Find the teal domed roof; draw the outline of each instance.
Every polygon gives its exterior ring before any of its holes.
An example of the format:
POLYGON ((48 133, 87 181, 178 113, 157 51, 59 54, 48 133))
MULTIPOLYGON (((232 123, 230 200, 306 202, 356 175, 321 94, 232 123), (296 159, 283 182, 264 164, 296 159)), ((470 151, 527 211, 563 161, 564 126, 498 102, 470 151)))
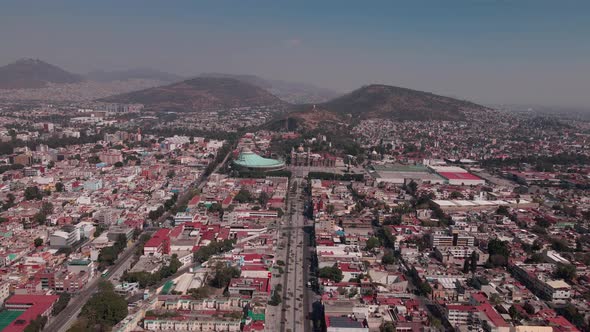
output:
POLYGON ((253 168, 272 168, 283 167, 285 166, 284 162, 278 160, 267 158, 262 157, 247 149, 243 149, 236 160, 234 160, 234 164, 242 167, 253 168))

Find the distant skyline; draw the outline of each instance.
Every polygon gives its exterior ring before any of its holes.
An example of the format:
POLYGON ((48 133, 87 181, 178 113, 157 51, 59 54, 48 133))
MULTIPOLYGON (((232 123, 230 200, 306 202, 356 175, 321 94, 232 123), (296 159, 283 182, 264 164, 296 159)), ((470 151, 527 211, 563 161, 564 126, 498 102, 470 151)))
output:
POLYGON ((590 1, 494 1, 490 0, 452 1, 236 1, 53 1, 1 0, 0 5, 0 66, 24 57, 38 58, 76 73, 146 67, 186 76, 207 72, 257 75, 265 78, 308 83, 346 93, 365 84, 380 83, 427 91, 488 104, 531 104, 553 106, 590 108, 590 1))

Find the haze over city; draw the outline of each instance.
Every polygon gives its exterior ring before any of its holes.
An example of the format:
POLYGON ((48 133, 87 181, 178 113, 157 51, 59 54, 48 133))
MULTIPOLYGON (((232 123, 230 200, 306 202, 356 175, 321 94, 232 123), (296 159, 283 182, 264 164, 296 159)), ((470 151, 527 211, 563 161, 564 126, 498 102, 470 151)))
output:
POLYGON ((586 16, 590 6, 586 1, 418 1, 414 2, 376 1, 369 4, 356 1, 287 2, 279 1, 236 2, 232 1, 177 1, 173 3, 153 1, 104 1, 90 2, 68 1, 3 1, 0 15, 1 65, 25 57, 38 58, 76 73, 146 67, 190 77, 205 72, 220 72, 234 74, 254 74, 265 78, 304 82, 344 93, 370 83, 381 83, 423 90, 488 104, 525 104, 586 108, 590 106, 587 90, 590 85, 590 23, 586 16))
POLYGON ((590 332, 590 19, 590 3, 579 1, 422 0, 410 1, 225 1, 27 1, 0 1, 0 318, 1 332, 590 332))

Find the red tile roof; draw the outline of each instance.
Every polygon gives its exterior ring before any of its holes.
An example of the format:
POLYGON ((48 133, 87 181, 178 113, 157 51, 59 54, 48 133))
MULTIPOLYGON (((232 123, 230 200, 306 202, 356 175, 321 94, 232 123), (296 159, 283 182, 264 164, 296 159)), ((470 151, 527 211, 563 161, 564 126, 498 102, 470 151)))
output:
POLYGON ((470 173, 447 172, 439 172, 438 174, 445 178, 449 180, 480 180, 482 179, 470 173))
POLYGON ((450 310, 459 311, 476 311, 476 309, 474 306, 466 305, 447 305, 447 308, 450 312, 450 310))
POLYGON ((263 259, 263 255, 259 254, 245 254, 243 255, 244 261, 260 261, 263 259))
POLYGON ((490 304, 486 303, 478 306, 477 307, 478 310, 486 315, 490 321, 491 322, 497 327, 509 327, 509 325, 502 317, 490 304))
POLYGON ((144 248, 147 247, 159 247, 164 241, 169 239, 170 230, 168 229, 160 229, 145 243, 144 248))
POLYGON ((198 205, 200 201, 201 198, 200 195, 196 195, 189 201, 188 206, 198 205))
POLYGON ((263 321, 254 321, 249 324, 244 326, 243 332, 253 331, 263 331, 265 327, 263 321))
POLYGON ((48 311, 59 298, 57 295, 14 295, 5 302, 6 307, 16 306, 20 305, 29 306, 16 320, 2 330, 4 332, 22 332, 31 321, 37 318, 37 316, 41 315, 48 311), (26 324, 16 324, 20 321, 26 321, 26 324))
POLYGON ((259 264, 248 264, 250 265, 245 265, 241 267, 241 270, 244 271, 266 271, 267 269, 267 267, 263 265, 259 264))
POLYGON ((475 293, 471 294, 471 297, 476 301, 481 304, 486 303, 488 303, 488 300, 485 294, 486 293, 479 292, 477 293, 475 293))
POLYGON ((578 332, 579 330, 568 320, 564 317, 562 316, 558 316, 556 317, 547 319, 547 320, 550 326, 551 325, 558 327, 559 331, 578 332))
POLYGON ((183 225, 179 225, 175 227, 174 227, 170 233, 169 232, 169 237, 174 238, 178 237, 183 231, 184 227, 183 225))

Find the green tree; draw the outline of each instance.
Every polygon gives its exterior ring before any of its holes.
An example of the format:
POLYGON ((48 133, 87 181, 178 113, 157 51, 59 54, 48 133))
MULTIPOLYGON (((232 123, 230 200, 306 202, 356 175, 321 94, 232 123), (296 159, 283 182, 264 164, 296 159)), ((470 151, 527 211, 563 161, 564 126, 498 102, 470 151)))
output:
POLYGON ((94 294, 82 308, 80 315, 88 320, 87 327, 92 330, 96 326, 106 327, 108 330, 128 315, 127 302, 124 297, 118 295, 111 290, 109 290, 110 287, 103 286, 98 292, 94 294))
POLYGON ((383 227, 378 230, 377 235, 380 239, 381 240, 381 244, 386 248, 390 249, 394 249, 395 247, 395 243, 396 239, 395 235, 392 234, 391 229, 386 227, 383 227))
POLYGON ((280 295, 278 291, 275 290, 271 296, 270 301, 269 299, 268 304, 272 306, 276 306, 280 304, 282 301, 281 295, 280 295))
POLYGON ((422 282, 418 287, 419 290, 421 294, 427 295, 432 293, 432 289, 428 282, 422 282))
POLYGON ((193 299, 200 300, 208 297, 211 291, 209 287, 208 286, 205 286, 197 288, 192 288, 187 291, 187 295, 188 293, 193 299))
POLYGON ((547 230, 544 228, 536 224, 531 228, 531 232, 532 232, 539 235, 545 235, 547 234, 547 230))
POLYGON ((386 321, 381 324, 379 328, 379 332, 396 332, 396 327, 394 323, 390 321, 386 321))
POLYGON ((7 197, 7 199, 2 205, 2 209, 7 210, 15 205, 14 203, 15 203, 16 198, 13 193, 8 193, 6 197, 7 197))
POLYGON ((488 251, 490 256, 489 260, 492 264, 497 266, 506 264, 509 256, 510 256, 510 250, 508 242, 500 240, 496 238, 489 241, 488 246, 488 251))
POLYGON ((543 228, 547 228, 551 226, 551 223, 546 218, 542 217, 538 217, 534 219, 536 220, 536 225, 537 225, 543 228))
POLYGON ((25 200, 40 200, 43 196, 42 192, 40 190, 37 186, 29 186, 31 187, 27 187, 24 192, 24 196, 25 200))
POLYGON ((383 225, 401 225, 402 221, 402 217, 401 214, 393 214, 395 215, 385 217, 383 223, 383 225))
POLYGON ((500 215, 509 216, 510 213, 508 207, 503 205, 502 205, 498 207, 496 211, 496 214, 500 215))
POLYGON ((430 325, 438 331, 442 330, 443 329, 443 325, 441 321, 437 318, 433 316, 430 315, 429 317, 430 325))
POLYGON ((102 269, 106 267, 114 264, 118 257, 119 253, 119 251, 113 246, 109 246, 101 249, 99 253, 98 259, 99 265, 102 269))
POLYGON ((395 256, 391 253, 387 253, 383 255, 382 260, 382 264, 386 265, 390 265, 395 263, 395 256))
POLYGON ((236 278, 240 276, 240 271, 238 268, 231 266, 226 266, 224 263, 220 262, 215 265, 214 271, 214 277, 210 280, 209 285, 216 288, 225 288, 228 284, 232 278, 236 278))
POLYGON ((48 318, 45 316, 38 315, 35 320, 33 320, 25 327, 24 332, 38 332, 42 331, 47 322, 48 318))
POLYGON ((65 187, 63 183, 61 182, 57 182, 55 186, 57 192, 63 192, 65 189, 65 187))
POLYGON ((375 237, 371 237, 366 241, 366 245, 365 250, 370 251, 380 246, 380 242, 379 238, 375 237))
POLYGON ((544 260, 544 255, 541 253, 534 253, 533 255, 525 260, 525 263, 529 264, 533 264, 542 263, 544 260))
POLYGON ((177 270, 181 268, 183 264, 180 261, 177 254, 173 254, 171 257, 171 259, 169 265, 174 273, 176 273, 177 270))
POLYGON ((588 331, 588 324, 585 320, 584 316, 573 304, 569 303, 565 307, 557 309, 556 311, 579 328, 584 331, 588 331))
POLYGON ((454 191, 450 193, 449 198, 451 199, 455 199, 464 198, 464 196, 461 192, 457 191, 454 191))
POLYGON ((505 256, 501 255, 490 255, 488 261, 492 266, 506 266, 508 262, 508 260, 505 256))
POLYGON ((17 133, 16 130, 11 128, 11 129, 8 130, 8 133, 12 140, 13 141, 15 141, 17 137, 17 133))
POLYGON ((413 196, 415 195, 417 191, 418 185, 414 180, 411 180, 406 187, 407 192, 413 196))
POLYGON ((235 201, 239 203, 245 203, 250 202, 253 200, 252 195, 247 189, 243 188, 241 188, 234 198, 234 202, 235 201))
POLYGON ((138 272, 131 272, 133 273, 124 272, 122 279, 128 282, 135 282, 139 283, 140 288, 146 288, 154 285, 158 283, 161 279, 159 271, 153 274, 145 271, 138 272))
POLYGON ((153 221, 155 221, 159 219, 164 213, 164 208, 162 205, 155 210, 153 210, 148 213, 148 217, 153 221))
POLYGON ((42 205, 41 209, 41 213, 42 213, 47 216, 53 214, 54 210, 54 207, 52 203, 48 202, 43 202, 42 205))
POLYGON ((494 305, 500 305, 498 304, 502 303, 502 298, 496 293, 492 293, 490 297, 490 302, 494 305))
POLYGON ((128 241, 127 236, 123 234, 119 234, 114 244, 115 249, 120 253, 122 251, 127 247, 127 243, 128 241))
POLYGON ((93 235, 94 238, 98 237, 106 230, 106 226, 102 224, 98 224, 96 227, 95 231, 93 235))
POLYGON ((326 210, 327 214, 332 215, 334 213, 335 209, 334 205, 332 204, 328 204, 326 208, 326 210))
POLYGON ((559 252, 567 252, 571 251, 571 247, 570 249, 568 242, 564 239, 558 238, 555 238, 551 239, 551 248, 559 252))
POLYGON ((66 292, 62 292, 64 293, 61 293, 59 298, 57 302, 55 304, 52 310, 52 315, 55 316, 59 314, 62 310, 66 308, 71 298, 71 294, 66 292))
POLYGON ((47 216, 41 212, 37 212, 33 217, 33 219, 37 224, 41 225, 45 223, 47 219, 47 216))
POLYGON ((569 281, 575 279, 576 275, 576 268, 574 265, 570 264, 565 264, 559 263, 556 268, 554 274, 556 278, 563 279, 569 281))
POLYGON ((477 252, 475 251, 473 251, 470 258, 470 265, 471 263, 470 269, 472 273, 475 273, 477 269, 477 263, 479 259, 479 256, 477 252))
POLYGON ((342 271, 338 268, 336 264, 334 266, 330 267, 324 267, 319 270, 319 277, 329 279, 337 283, 341 281, 343 279, 343 275, 342 271))
POLYGON ((93 155, 87 158, 87 162, 90 164, 97 164, 101 162, 100 158, 96 155, 93 155))
POLYGON ((215 213, 219 213, 223 211, 223 208, 221 204, 217 203, 214 203, 210 205, 208 209, 208 212, 215 213))
POLYGON ((439 222, 443 225, 449 225, 452 220, 452 218, 443 211, 440 207, 436 206, 432 208, 432 217, 439 220, 439 222))
POLYGON ((42 239, 38 237, 38 239, 37 237, 34 241, 34 245, 35 247, 39 247, 43 245, 43 239, 42 239))
POLYGON ((114 285, 109 281, 104 279, 100 279, 98 283, 98 287, 99 291, 104 292, 114 292, 114 285))
POLYGON ((262 207, 266 207, 270 198, 268 194, 264 191, 262 191, 258 198, 258 202, 262 207))
POLYGON ((199 250, 193 254, 193 260, 198 263, 202 263, 210 259, 214 255, 215 255, 232 250, 234 245, 234 241, 229 239, 222 241, 214 241, 210 243, 206 246, 199 248, 199 250))
POLYGON ((515 308, 513 304, 509 309, 509 313, 510 317, 514 320, 519 320, 521 318, 520 315, 520 314, 516 308, 515 308))

